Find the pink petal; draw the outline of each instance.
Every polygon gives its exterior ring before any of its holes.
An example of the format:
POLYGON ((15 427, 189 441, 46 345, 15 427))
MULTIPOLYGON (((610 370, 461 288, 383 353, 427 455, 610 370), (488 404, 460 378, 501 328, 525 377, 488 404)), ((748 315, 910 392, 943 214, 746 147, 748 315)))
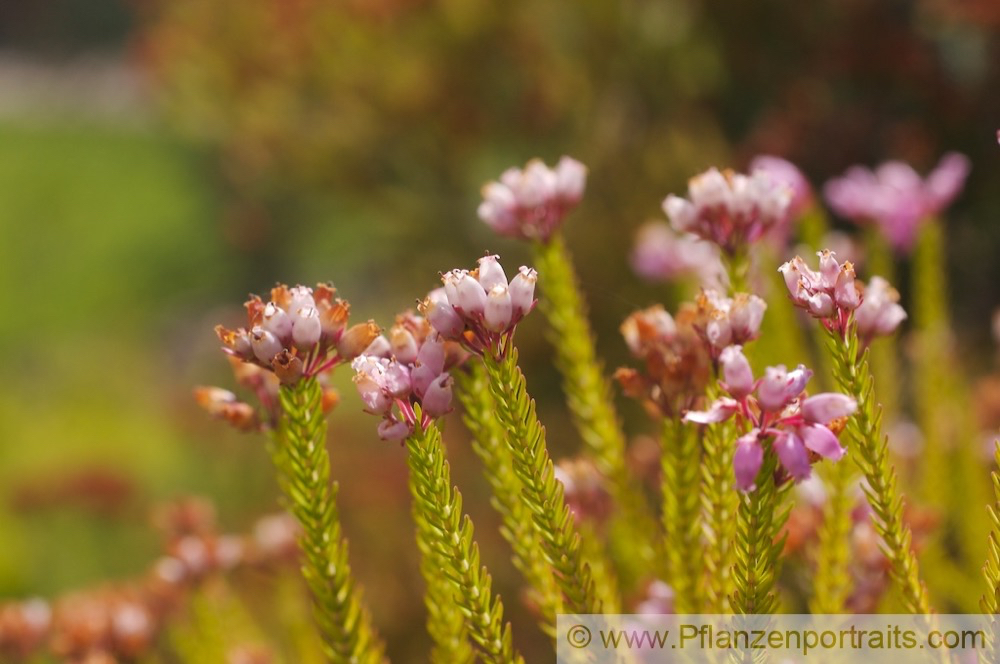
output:
POLYGON ((774 444, 774 449, 782 465, 789 474, 797 480, 805 479, 812 472, 807 451, 803 441, 796 434, 789 432, 783 432, 776 437, 774 444))
POLYGON ((739 410, 739 404, 736 400, 726 397, 721 397, 712 403, 707 411, 690 411, 685 414, 684 421, 702 424, 708 424, 721 422, 728 419, 739 410))
POLYGON ((763 451, 757 440, 758 431, 754 430, 737 440, 733 461, 733 466, 737 487, 743 491, 752 491, 755 487, 755 480, 763 461, 763 451))
POLYGON ((845 453, 845 449, 841 446, 837 437, 831 430, 824 426, 820 425, 804 426, 799 429, 799 433, 806 447, 816 453, 825 458, 835 461, 841 459, 845 453))
POLYGON ((813 423, 826 424, 833 420, 850 415, 856 411, 857 403, 855 399, 839 393, 822 393, 807 398, 801 402, 801 411, 804 418, 808 421, 813 423))

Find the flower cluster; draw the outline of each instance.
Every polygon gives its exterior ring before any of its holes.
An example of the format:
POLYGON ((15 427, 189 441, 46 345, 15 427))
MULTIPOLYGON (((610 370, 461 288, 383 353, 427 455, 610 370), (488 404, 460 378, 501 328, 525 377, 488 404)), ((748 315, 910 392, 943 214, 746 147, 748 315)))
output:
POLYGON ((953 152, 945 155, 934 170, 924 180, 908 164, 897 161, 885 162, 874 171, 860 166, 851 167, 842 177, 833 179, 825 184, 824 193, 829 204, 837 214, 860 223, 874 222, 892 246, 900 252, 907 252, 912 248, 920 224, 948 206, 961 191, 970 169, 970 161, 963 155, 953 152))
POLYGON ((353 360, 352 367, 355 371, 354 381, 366 411, 383 418, 378 427, 378 435, 385 440, 403 440, 414 431, 417 417, 414 406, 419 402, 424 426, 431 419, 446 414, 451 408, 453 379, 447 370, 462 360, 463 353, 456 343, 444 340, 425 318, 410 312, 399 315, 387 338, 378 336, 365 352, 353 360))
POLYGON ((651 281, 668 281, 692 274, 706 287, 724 287, 728 282, 726 271, 721 262, 718 247, 693 235, 677 233, 667 223, 655 221, 642 225, 636 235, 634 247, 630 257, 631 266, 639 276, 651 281))
POLYGON ((644 372, 628 367, 619 368, 614 375, 626 395, 640 400, 654 416, 678 415, 693 405, 703 392, 709 380, 709 359, 703 343, 693 325, 695 311, 691 306, 682 308, 676 319, 658 305, 634 312, 623 323, 620 329, 632 355, 644 362, 644 372))
POLYGON ((823 393, 806 397, 803 390, 813 373, 802 364, 790 372, 782 365, 767 368, 762 378, 755 380, 749 363, 740 346, 730 346, 720 354, 723 379, 721 385, 729 395, 720 397, 704 411, 691 411, 684 416, 685 421, 701 424, 717 423, 738 415, 749 423, 751 430, 737 440, 733 463, 737 486, 744 491, 753 490, 764 456, 763 440, 773 439, 773 448, 786 473, 797 481, 809 477, 811 470, 811 453, 834 460, 840 459, 845 452, 829 424, 851 414, 858 408, 855 399, 838 393, 823 393))
POLYGON ((482 189, 483 200, 478 209, 478 216, 495 231, 504 235, 545 242, 560 226, 564 218, 581 200, 585 188, 587 171, 581 163, 564 155, 553 170, 538 159, 530 161, 524 169, 510 168, 501 175, 499 180, 488 183, 482 189))
POLYGON ((220 325, 215 329, 224 346, 223 350, 236 358, 274 372, 283 384, 294 383, 303 377, 315 376, 341 362, 351 360, 370 344, 381 330, 371 321, 347 327, 350 303, 335 297, 336 291, 330 284, 319 284, 315 290, 301 285, 291 288, 281 284, 272 289, 270 301, 266 304, 256 295, 245 303, 248 319, 247 327, 230 330, 220 325))
POLYGON ((747 175, 712 168, 689 181, 688 198, 670 195, 663 201, 663 208, 675 229, 680 232, 691 233, 716 244, 729 256, 738 254, 773 227, 784 222, 793 193, 786 185, 774 181, 762 171, 747 175))
POLYGON ((791 192, 791 198, 788 206, 787 217, 792 220, 800 217, 813 202, 813 193, 811 185, 803 173, 792 163, 782 158, 771 155, 758 155, 750 162, 750 169, 751 173, 762 172, 773 181, 787 186, 791 192))
POLYGON ((523 266, 509 283, 497 255, 486 255, 478 260, 479 267, 474 270, 455 269, 442 275, 444 287, 431 292, 418 308, 443 339, 457 341, 470 351, 480 355, 487 353, 500 356, 504 353, 518 323, 535 305, 534 291, 538 273, 533 269, 523 266))
POLYGON ((718 357, 722 350, 731 345, 742 345, 757 338, 760 333, 760 328, 767 305, 761 298, 753 294, 735 293, 732 299, 713 289, 703 289, 697 298, 693 325, 706 344, 713 359, 718 357))
MULTIPOLYGON (((224 420, 239 431, 253 431, 270 430, 277 427, 280 416, 279 391, 280 381, 274 372, 266 370, 258 365, 245 362, 230 354, 229 359, 236 381, 240 386, 253 394, 259 405, 259 409, 242 400, 234 393, 224 388, 212 386, 201 386, 194 389, 195 402, 213 417, 224 420)), ((325 384, 329 374, 324 373, 316 376, 323 388, 322 409, 324 413, 329 413, 339 402, 339 392, 325 384)))
POLYGON ((808 267, 803 259, 797 256, 791 261, 784 263, 779 269, 783 276, 793 303, 821 321, 829 329, 845 335, 852 317, 856 321, 858 337, 867 345, 876 337, 891 334, 906 317, 906 313, 898 303, 899 295, 882 277, 874 277, 867 289, 856 277, 853 265, 849 262, 839 263, 831 250, 819 251, 819 271, 814 271, 808 267))

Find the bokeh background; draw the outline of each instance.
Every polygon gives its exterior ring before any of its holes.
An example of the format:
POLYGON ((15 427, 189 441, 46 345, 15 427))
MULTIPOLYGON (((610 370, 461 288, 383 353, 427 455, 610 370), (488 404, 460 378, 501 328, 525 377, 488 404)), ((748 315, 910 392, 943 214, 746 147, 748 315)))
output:
MULTIPOLYGON (((6 291, 0 321, 0 597, 46 596, 142 572, 161 548, 148 514, 159 502, 194 493, 212 499, 225 530, 242 530, 275 505, 276 490, 262 438, 235 434, 200 412, 190 396, 192 385, 233 383, 212 331, 215 322, 234 322, 247 291, 263 292, 275 282, 334 281, 359 317, 385 323, 434 285, 436 272, 470 264, 488 247, 516 265, 527 258, 527 248, 495 237, 475 217, 479 186, 508 166, 570 153, 591 168, 587 196, 569 221, 568 237, 590 301, 601 350, 611 367, 626 357, 615 328, 632 309, 665 298, 662 288, 639 282, 626 263, 635 227, 660 215, 660 200, 709 165, 741 167, 761 151, 791 158, 817 183, 856 164, 900 157, 925 172, 949 149, 964 152, 974 163, 968 186, 946 219, 953 309, 970 381, 995 369, 989 317, 1000 296, 1000 162, 1000 4, 987 0, 849 0, 726 2, 719 0, 343 0, 44 0, 0 3, 0 281, 6 291)), ((343 402, 331 425, 331 449, 356 570, 396 660, 419 661, 427 651, 402 448, 378 441, 342 371, 343 402)), ((501 591, 513 598, 517 585, 458 419, 448 423, 455 471, 501 591)), ((557 455, 577 451, 537 319, 518 332, 526 371, 557 455)), ((546 646, 516 602, 507 602, 517 635, 529 655, 546 646)), ((648 428, 636 407, 624 406, 633 435, 648 428)))

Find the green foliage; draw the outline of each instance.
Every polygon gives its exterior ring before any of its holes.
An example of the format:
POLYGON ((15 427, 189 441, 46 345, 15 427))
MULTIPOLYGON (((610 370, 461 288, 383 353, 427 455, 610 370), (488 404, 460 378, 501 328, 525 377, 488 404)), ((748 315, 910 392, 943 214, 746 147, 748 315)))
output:
POLYGON ((706 545, 703 555, 703 563, 705 572, 703 610, 707 613, 725 613, 729 611, 729 598, 734 590, 732 572, 734 531, 738 497, 733 480, 732 462, 734 449, 735 431, 731 421, 706 426, 702 438, 703 454, 701 495, 706 545))
POLYGON ((280 399, 283 412, 281 440, 284 446, 281 455, 283 462, 277 469, 286 476, 279 484, 286 493, 288 507, 301 524, 303 532, 299 542, 304 555, 302 573, 313 596, 317 622, 331 662, 379 663, 383 658, 383 647, 374 632, 368 612, 361 603, 361 593, 350 574, 347 542, 342 536, 336 499, 337 483, 330 484, 330 463, 326 445, 326 421, 322 411, 322 389, 314 377, 280 389, 280 399))
POLYGON ((848 567, 849 563, 853 500, 854 473, 849 453, 835 463, 824 465, 830 470, 825 474, 827 493, 827 499, 823 509, 823 521, 818 534, 818 544, 814 582, 814 594, 810 601, 810 611, 819 614, 833 614, 846 612, 846 602, 851 592, 851 579, 848 567))
POLYGON ((486 478, 492 489, 491 503, 502 518, 501 534, 511 546, 513 563, 528 584, 529 602, 539 607, 543 631, 554 636, 556 614, 560 613, 562 602, 561 595, 545 556, 541 539, 532 522, 531 512, 522 497, 523 484, 514 471, 511 451, 507 445, 503 428, 495 416, 495 407, 483 366, 470 361, 468 371, 456 372, 458 387, 457 396, 464 409, 463 420, 473 436, 472 448, 483 463, 486 478))
MULTIPOLYGON (((979 605, 983 613, 995 615, 1000 614, 1000 471, 994 470, 991 474, 994 492, 994 504, 986 507, 992 525, 988 538, 988 552, 983 572, 986 583, 986 589, 980 600, 979 605)), ((997 635, 992 630, 988 632, 988 652, 981 655, 981 662, 995 662, 996 644, 997 635)), ((1000 441, 996 441, 994 456, 996 464, 1000 467, 1000 441)))
POLYGON ((868 482, 864 492, 873 511, 873 520, 876 530, 883 540, 885 553, 890 567, 890 575, 901 591, 906 608, 911 613, 930 614, 930 605, 926 588, 920 578, 918 562, 912 547, 912 536, 909 526, 902 520, 903 500, 897 489, 896 475, 889 458, 887 437, 883 437, 881 429, 881 410, 875 401, 874 382, 867 360, 867 351, 861 352, 855 326, 852 321, 845 339, 831 331, 828 346, 835 363, 835 378, 841 390, 857 399, 858 411, 847 420, 846 429, 849 437, 850 453, 868 482))
POLYGON ((537 419, 534 400, 527 395, 525 377, 517 365, 517 350, 512 345, 504 357, 498 359, 487 356, 484 360, 491 393, 497 407, 497 416, 506 429, 508 445, 512 452, 514 470, 524 486, 523 497, 532 514, 533 521, 541 537, 545 552, 564 597, 564 607, 567 612, 583 614, 602 612, 602 603, 596 592, 592 569, 582 555, 580 535, 575 528, 572 514, 565 502, 562 485, 554 478, 553 465, 546 446, 544 429, 537 419))
POLYGON ((587 306, 563 238, 558 232, 545 244, 536 245, 537 268, 543 280, 539 306, 549 322, 548 337, 555 351, 555 363, 563 378, 563 387, 574 423, 601 472, 608 478, 610 491, 620 510, 618 517, 627 529, 629 538, 643 563, 648 566, 654 557, 653 535, 658 530, 645 497, 631 481, 625 463, 626 442, 615 407, 611 385, 596 354, 594 337, 588 321, 587 306))
POLYGON ((676 608, 679 613, 697 613, 699 609, 699 579, 702 566, 700 534, 701 530, 700 507, 701 439, 705 433, 703 428, 684 424, 677 418, 666 418, 663 423, 661 450, 663 521, 666 535, 664 545, 669 566, 667 578, 676 595, 676 608))
POLYGON ((784 539, 777 536, 787 519, 790 505, 781 505, 792 483, 786 482, 781 488, 775 485, 775 475, 779 462, 769 441, 763 441, 764 459, 752 491, 740 493, 736 520, 733 575, 735 589, 730 601, 734 613, 748 615, 774 613, 777 606, 777 599, 774 591, 784 539))
MULTIPOLYGON (((239 647, 263 645, 264 640, 259 628, 239 598, 231 592, 225 583, 215 583, 195 593, 189 603, 186 620, 171 627, 167 635, 171 646, 184 664, 216 664, 230 661, 232 651, 239 647)), ((275 658, 275 664, 279 664, 283 660, 275 658)))
POLYGON ((418 540, 424 559, 422 570, 428 585, 427 602, 432 615, 429 624, 436 646, 432 661, 443 663, 472 661, 472 655, 464 646, 464 634, 458 630, 448 607, 457 607, 464 618, 465 626, 485 661, 497 664, 523 663, 523 659, 514 650, 510 625, 503 622, 503 605, 500 596, 492 594, 490 573, 480 564, 479 547, 475 540, 472 520, 462 512, 461 493, 451 485, 450 473, 439 429, 432 423, 425 429, 415 431, 406 441, 410 473, 410 488, 414 501, 413 513, 417 524, 418 540), (442 606, 430 608, 431 601, 443 602, 442 606))

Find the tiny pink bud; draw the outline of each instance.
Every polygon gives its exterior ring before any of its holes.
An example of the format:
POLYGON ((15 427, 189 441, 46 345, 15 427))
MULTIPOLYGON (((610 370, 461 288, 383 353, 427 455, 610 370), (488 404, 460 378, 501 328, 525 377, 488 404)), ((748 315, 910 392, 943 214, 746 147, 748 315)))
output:
POLYGON ((261 326, 281 340, 286 341, 291 338, 293 324, 291 318, 286 311, 282 309, 276 304, 272 302, 265 306, 261 326))
POLYGON ((318 343, 322 335, 322 325, 319 313, 315 308, 310 307, 297 310, 291 318, 293 323, 292 330, 292 335, 295 345, 302 349, 310 349, 318 343))
POLYGON ((811 469, 808 453, 803 442, 795 433, 784 431, 777 435, 773 443, 774 449, 782 466, 795 480, 802 480, 810 475, 811 469))
POLYGON ((833 298, 825 292, 820 292, 808 297, 807 302, 808 311, 812 315, 818 318, 827 318, 832 316, 835 312, 835 304, 833 298))
POLYGON ((273 357, 283 349, 282 344, 275 335, 260 326, 256 326, 250 331, 251 342, 254 354, 258 360, 266 365, 269 365, 273 357))
POLYGON ((534 303, 534 292, 537 279, 537 272, 533 269, 525 266, 521 266, 518 273, 511 281, 508 289, 512 307, 512 314, 514 319, 519 319, 530 311, 534 303))
POLYGON ((489 291, 484 312, 484 321, 487 329, 496 332, 503 332, 510 326, 512 317, 512 302, 508 288, 504 285, 499 284, 489 291))
POLYGON ((854 268, 852 264, 848 262, 841 267, 834 289, 834 298, 838 307, 845 310, 853 311, 860 305, 861 297, 857 287, 854 268))
POLYGON ((392 355, 400 362, 408 364, 415 362, 417 358, 418 349, 416 341, 410 331, 403 326, 397 325, 390 329, 390 337, 389 342, 392 355))
POLYGON ((758 338, 764 314, 767 306, 763 299, 755 295, 750 295, 743 293, 736 293, 729 314, 729 320, 734 340, 742 343, 758 338))
POLYGON ((741 490, 745 492, 752 491, 755 487, 755 481, 763 461, 763 451, 757 439, 759 432, 755 429, 737 440, 733 460, 733 468, 737 486, 741 490))
POLYGON ((557 195, 566 203, 575 204, 581 200, 586 185, 587 169, 582 163, 568 156, 562 156, 555 169, 557 195))
POLYGON ((439 417, 450 411, 452 398, 452 378, 450 374, 444 373, 433 380, 426 390, 422 400, 423 409, 426 414, 432 417, 439 417))
POLYGON ((801 402, 801 411, 804 418, 809 422, 821 424, 826 424, 836 419, 850 415, 857 410, 857 402, 852 398, 839 393, 822 393, 808 397, 801 402))
POLYGON ((757 398, 762 409, 769 412, 779 412, 800 395, 813 372, 801 365, 795 370, 789 373, 783 365, 775 367, 768 367, 765 371, 764 376, 759 383, 757 390, 757 398))
POLYGON ((313 296, 313 289, 301 285, 289 289, 290 298, 287 307, 288 311, 294 312, 307 307, 316 308, 316 303, 313 296))
POLYGON ((845 449, 840 444, 835 434, 825 426, 821 425, 812 425, 799 428, 799 433, 807 448, 825 458, 835 461, 841 459, 845 453, 845 449))
POLYGON ((449 301, 466 316, 484 313, 487 299, 487 295, 482 285, 470 274, 466 272, 459 277, 456 286, 456 300, 452 302, 449 294, 449 301))
POLYGON ((740 399, 748 395, 753 389, 754 379, 750 365, 740 346, 727 346, 719 356, 723 372, 723 377, 728 390, 735 398, 740 399))
POLYGON ((377 432, 380 439, 393 442, 401 441, 410 435, 410 429, 408 425, 405 421, 396 421, 387 419, 380 422, 377 428, 377 432))
POLYGON ((710 405, 708 411, 690 411, 685 414, 683 420, 689 422, 700 424, 711 424, 721 422, 727 420, 739 410, 739 404, 736 400, 726 397, 721 397, 710 405))
POLYGON ((507 286, 508 282, 504 271, 498 260, 500 256, 494 255, 486 255, 479 259, 478 278, 480 283, 487 293, 498 285, 507 286))
POLYGON ((394 360, 391 360, 385 370, 383 378, 383 385, 386 391, 394 398, 400 398, 406 396, 411 390, 411 380, 410 371, 407 366, 394 360))

